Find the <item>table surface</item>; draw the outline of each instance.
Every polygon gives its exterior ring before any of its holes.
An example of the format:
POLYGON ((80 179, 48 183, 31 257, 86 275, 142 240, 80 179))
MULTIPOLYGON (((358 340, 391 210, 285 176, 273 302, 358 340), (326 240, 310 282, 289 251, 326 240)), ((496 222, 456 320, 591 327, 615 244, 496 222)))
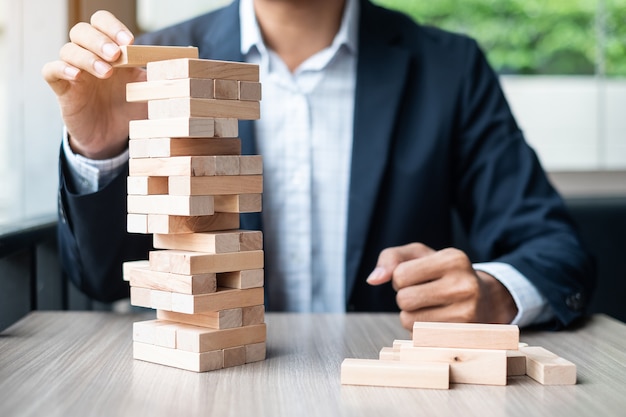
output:
POLYGON ((148 315, 89 312, 34 312, 0 334, 0 416, 196 416, 390 416, 394 415, 463 416, 603 416, 626 415, 626 325, 606 316, 595 316, 579 329, 559 332, 522 332, 521 341, 548 349, 577 364, 578 384, 574 386, 543 386, 525 376, 509 378, 507 386, 488 386, 452 384, 450 390, 437 390, 350 386, 340 386, 340 364, 345 357, 376 358, 382 346, 391 346, 394 339, 409 337, 394 314, 350 314, 344 315, 266 314, 268 358, 262 362, 199 374, 132 359, 132 322, 152 318, 148 315))

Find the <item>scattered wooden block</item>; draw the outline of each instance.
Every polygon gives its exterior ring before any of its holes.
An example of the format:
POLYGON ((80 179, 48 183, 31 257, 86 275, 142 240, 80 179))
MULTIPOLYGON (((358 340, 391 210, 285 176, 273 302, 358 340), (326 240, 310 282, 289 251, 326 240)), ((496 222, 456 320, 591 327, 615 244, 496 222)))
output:
POLYGON ((490 349, 517 350, 519 342, 519 326, 511 325, 495 324, 461 323, 415 322, 413 328, 413 344, 417 347, 442 347, 480 349, 490 349))
MULTIPOLYGON (((238 195, 218 195, 214 196, 214 208, 216 212, 229 213, 243 213, 262 212, 262 198, 261 194, 240 194, 238 195)), ((246 178, 253 177, 251 176, 246 176, 246 178)))
POLYGON ((161 310, 157 310, 157 319, 172 321, 202 327, 217 329, 225 329, 238 327, 242 327, 242 308, 234 308, 230 309, 215 311, 209 311, 204 313, 190 314, 161 310))
POLYGON ((212 273, 191 275, 182 275, 150 270, 148 261, 141 262, 143 263, 128 262, 124 264, 124 279, 129 281, 132 287, 148 288, 158 290, 170 292, 175 292, 187 294, 200 294, 216 292, 217 288, 216 274, 212 273))
POLYGON ((126 86, 126 100, 129 102, 145 102, 151 100, 174 98, 185 97, 210 99, 214 98, 214 80, 208 79, 201 79, 185 78, 187 79, 167 80, 128 83, 126 86))
POLYGON ((180 324, 176 334, 176 341, 177 349, 194 352, 204 352, 250 344, 262 342, 266 341, 266 324, 261 324, 235 328, 218 330, 188 325, 180 324))
POLYGON ((526 356, 519 350, 507 350, 507 376, 517 376, 526 375, 526 356))
POLYGON ((238 230, 230 230, 226 231, 207 232, 186 234, 154 234, 153 239, 153 246, 158 249, 173 249, 209 253, 227 253, 240 251, 240 236, 245 232, 238 230))
MULTIPOLYGON (((244 120, 256 120, 260 118, 260 106, 259 102, 250 101, 207 99, 185 98, 170 98, 172 99, 154 100, 148 101, 148 118, 154 120, 176 118, 234 118, 244 120)), ((173 135, 159 135, 162 136, 175 136, 173 135)))
POLYGON ((198 353, 168 348, 137 342, 133 342, 133 357, 136 359, 191 371, 199 372, 203 372, 215 370, 223 368, 223 351, 219 350, 215 351, 198 353))
POLYGON ((264 295, 263 288, 255 288, 239 290, 237 289, 224 289, 218 287, 218 291, 212 294, 190 295, 175 293, 172 294, 172 311, 189 314, 193 314, 237 308, 242 308, 264 304, 264 295))
MULTIPOLYGON (((204 176, 200 177, 182 176, 169 176, 168 188, 170 195, 191 196, 209 195, 216 196, 236 195, 245 194, 260 194, 263 190, 263 176, 259 175, 231 175, 227 176, 204 176)), ((234 199, 228 207, 238 207, 239 199, 234 199)), ((228 210, 220 210, 224 213, 228 210)))
MULTIPOLYGON (((164 195, 168 194, 168 177, 148 176, 129 176, 127 179, 127 194, 132 195, 164 195)), ((129 161, 135 161, 137 160, 131 159, 129 161)))
POLYGON ((577 378, 576 365, 542 347, 532 346, 519 348, 526 357, 526 374, 543 385, 575 385, 577 378))
POLYGON ((250 344, 245 346, 246 354, 246 363, 251 363, 265 360, 266 356, 266 342, 258 342, 260 343, 250 344))
POLYGON ((214 200, 213 196, 201 195, 186 196, 174 195, 129 195, 127 199, 127 207, 128 213, 147 214, 158 214, 180 216, 204 216, 214 214, 214 200))
POLYGON ((153 214, 147 215, 147 233, 176 234, 180 234, 206 232, 222 230, 237 229, 240 227, 240 219, 238 213, 214 213, 213 215, 203 216, 177 216, 153 214))
POLYGON ((219 287, 241 289, 263 287, 264 283, 264 269, 251 269, 249 270, 224 272, 216 274, 218 285, 219 287))
POLYGON ((136 176, 159 177, 157 178, 172 176, 214 176, 218 175, 233 176, 239 176, 240 172, 240 162, 241 156, 235 155, 223 155, 219 156, 184 156, 161 158, 151 158, 129 159, 129 174, 131 177, 136 176))
POLYGON ((225 61, 198 59, 174 59, 174 60, 151 62, 147 64, 147 80, 151 81, 167 79, 196 78, 202 78, 249 81, 259 82, 259 69, 258 65, 245 63, 240 63, 225 61))
POLYGON ((147 120, 131 120, 129 124, 129 137, 133 139, 172 137, 215 137, 215 121, 211 118, 196 118, 182 117, 180 118, 147 120))
POLYGON ((243 81, 239 81, 239 100, 260 101, 262 98, 262 90, 261 83, 243 81))
POLYGON ((214 97, 210 97, 215 99, 232 100, 239 100, 239 85, 237 80, 214 79, 214 97))
POLYGON ((265 305, 255 305, 257 306, 242 307, 242 326, 248 326, 258 324, 260 324, 264 322, 265 309, 265 305))
POLYGON ((198 59, 198 47, 159 46, 147 45, 124 45, 120 47, 121 51, 121 55, 116 61, 111 64, 115 67, 145 67, 151 62, 174 59, 181 58, 187 58, 198 59))
POLYGON ((258 269, 263 267, 264 255, 262 250, 241 252, 211 254, 188 251, 172 250, 160 250, 149 252, 150 268, 153 270, 187 275, 209 273, 218 273, 236 270, 258 269))
POLYGON ((198 156, 221 155, 241 155, 241 140, 238 138, 150 138, 148 139, 131 139, 129 142, 129 156, 134 159, 143 158, 165 158, 181 156, 198 156))
POLYGON ((507 369, 506 350, 472 349, 437 347, 412 347, 402 346, 397 356, 401 362, 439 362, 448 363, 450 367, 450 383, 457 383, 489 385, 506 385, 507 369))
POLYGON ((397 361, 385 361, 369 359, 358 359, 346 358, 341 365, 341 384, 348 385, 362 385, 416 388, 449 389, 449 365, 445 363, 405 363, 397 361))

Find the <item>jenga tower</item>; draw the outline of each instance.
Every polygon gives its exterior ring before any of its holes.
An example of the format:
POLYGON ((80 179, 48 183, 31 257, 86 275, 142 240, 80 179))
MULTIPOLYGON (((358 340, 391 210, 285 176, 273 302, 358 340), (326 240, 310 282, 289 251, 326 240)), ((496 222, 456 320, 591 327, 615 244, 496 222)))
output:
POLYGON ((209 371, 265 359, 264 282, 262 236, 260 231, 240 230, 239 213, 261 212, 262 161, 260 156, 242 156, 237 119, 259 119, 261 91, 258 65, 198 59, 195 47, 195 57, 177 58, 191 48, 159 47, 129 47, 124 49, 124 64, 147 65, 147 81, 127 85, 127 101, 148 101, 148 120, 131 121, 130 128, 128 194, 128 232, 152 234, 155 250, 150 252, 149 260, 124 263, 124 277, 131 285, 131 305, 157 309, 157 319, 133 323, 133 356, 137 359, 199 372, 209 371), (135 50, 144 56, 134 58, 135 50))

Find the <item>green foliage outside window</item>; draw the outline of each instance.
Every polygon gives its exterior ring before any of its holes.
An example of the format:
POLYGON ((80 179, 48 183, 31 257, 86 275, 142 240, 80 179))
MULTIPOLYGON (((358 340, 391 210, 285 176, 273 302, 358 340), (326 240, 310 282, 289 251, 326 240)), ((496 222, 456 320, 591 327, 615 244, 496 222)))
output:
POLYGON ((501 73, 530 74, 588 74, 603 73, 610 76, 626 76, 626 0, 432 0, 373 0, 379 4, 390 9, 401 10, 420 23, 437 26, 452 31, 468 34, 477 40, 485 51, 492 65, 501 73))

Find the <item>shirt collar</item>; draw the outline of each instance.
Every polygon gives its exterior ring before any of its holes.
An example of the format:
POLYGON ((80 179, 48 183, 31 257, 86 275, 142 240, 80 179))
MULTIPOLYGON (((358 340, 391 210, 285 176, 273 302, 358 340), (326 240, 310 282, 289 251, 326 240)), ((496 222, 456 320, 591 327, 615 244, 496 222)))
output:
MULTIPOLYGON (((253 0, 240 0, 241 50, 243 56, 247 55, 254 46, 259 52, 264 53, 267 51, 263 41, 258 23, 254 11, 253 0)), ((357 49, 358 29, 359 4, 358 0, 346 0, 345 8, 340 28, 333 41, 332 48, 338 48, 344 44, 350 52, 356 53, 357 49)))

